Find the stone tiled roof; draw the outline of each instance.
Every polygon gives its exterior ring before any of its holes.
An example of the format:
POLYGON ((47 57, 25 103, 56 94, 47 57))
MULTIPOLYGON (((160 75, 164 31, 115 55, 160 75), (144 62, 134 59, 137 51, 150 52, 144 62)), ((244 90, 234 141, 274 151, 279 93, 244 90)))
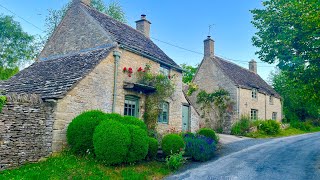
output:
POLYGON ((259 92, 271 95, 273 95, 278 98, 280 98, 280 95, 269 85, 257 74, 249 70, 239 66, 231 62, 230 62, 216 56, 214 60, 224 72, 237 86, 248 89, 256 88, 259 92))
POLYGON ((13 92, 18 93, 26 93, 39 94, 43 99, 52 98, 61 98, 79 82, 83 78, 97 66, 110 52, 110 48, 105 48, 103 49, 99 49, 86 52, 83 52, 54 59, 44 61, 36 62, 27 68, 21 71, 17 74, 8 80, 0 82, 0 90, 4 91, 7 93, 13 92))
POLYGON ((112 18, 84 4, 81 4, 84 10, 86 10, 110 35, 112 39, 121 45, 124 45, 137 51, 139 51, 155 58, 159 59, 165 63, 177 68, 182 69, 170 58, 156 45, 148 38, 141 33, 135 29, 125 24, 115 20, 112 18))

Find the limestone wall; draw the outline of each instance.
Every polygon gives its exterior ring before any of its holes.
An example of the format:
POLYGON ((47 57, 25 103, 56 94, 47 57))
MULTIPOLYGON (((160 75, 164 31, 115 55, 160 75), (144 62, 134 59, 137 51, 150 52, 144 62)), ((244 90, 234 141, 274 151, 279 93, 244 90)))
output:
POLYGON ((0 170, 20 165, 26 162, 31 162, 38 161, 40 158, 48 156, 52 151, 51 147, 52 137, 53 117, 54 103, 44 102, 37 96, 33 95, 9 95, 7 103, 3 108, 0 114, 0 170))

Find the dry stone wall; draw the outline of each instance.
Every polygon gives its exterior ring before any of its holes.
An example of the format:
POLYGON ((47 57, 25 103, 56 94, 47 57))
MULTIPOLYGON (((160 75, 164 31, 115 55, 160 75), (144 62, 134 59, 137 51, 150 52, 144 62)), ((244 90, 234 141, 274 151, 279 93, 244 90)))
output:
POLYGON ((44 157, 48 156, 51 152, 52 134, 52 130, 54 118, 53 119, 54 102, 43 102, 37 95, 18 95, 8 95, 6 104, 3 108, 0 114, 0 171, 2 170, 20 165, 26 162, 34 162, 44 157))

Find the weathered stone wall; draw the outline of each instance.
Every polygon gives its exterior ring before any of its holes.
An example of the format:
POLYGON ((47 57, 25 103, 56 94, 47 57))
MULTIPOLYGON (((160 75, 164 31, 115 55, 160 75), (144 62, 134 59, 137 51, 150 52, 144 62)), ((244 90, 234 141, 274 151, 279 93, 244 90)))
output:
POLYGON ((9 95, 7 103, 3 108, 0 114, 0 170, 20 165, 26 162, 31 162, 38 161, 40 158, 48 156, 52 151, 51 147, 52 135, 54 103, 48 102, 43 102, 38 96, 32 95, 9 95))
MULTIPOLYGON (((98 66, 83 79, 62 99, 58 100, 55 115, 56 118, 53 129, 53 143, 52 148, 54 152, 59 151, 66 145, 66 131, 68 126, 72 119, 84 111, 94 109, 99 109, 108 113, 112 112, 114 77, 114 58, 112 53, 107 58, 102 61, 98 66)), ((127 51, 120 48, 122 52, 118 67, 117 90, 115 112, 123 115, 125 96, 128 95, 134 95, 139 97, 139 116, 142 120, 145 107, 145 94, 126 90, 123 88, 124 82, 135 82, 137 78, 133 75, 129 78, 127 73, 123 73, 123 67, 132 68, 135 73, 139 67, 144 68, 146 64, 151 65, 151 71, 155 73, 159 73, 160 64, 149 59, 127 51)), ((182 103, 187 103, 187 102, 183 95, 182 88, 182 74, 174 70, 171 70, 170 74, 175 75, 174 82, 176 86, 173 97, 166 100, 169 102, 169 124, 158 124, 158 131, 161 133, 165 133, 169 127, 173 127, 179 131, 181 131, 182 125, 182 103)))
POLYGON ((246 115, 250 116, 251 109, 257 109, 258 111, 258 118, 261 119, 272 119, 272 112, 277 112, 277 121, 281 121, 282 115, 281 103, 280 99, 274 97, 274 101, 272 105, 269 102, 269 95, 264 94, 260 93, 256 94, 258 95, 257 99, 253 99, 251 95, 252 90, 240 88, 239 93, 240 97, 239 98, 239 111, 240 115, 246 115))

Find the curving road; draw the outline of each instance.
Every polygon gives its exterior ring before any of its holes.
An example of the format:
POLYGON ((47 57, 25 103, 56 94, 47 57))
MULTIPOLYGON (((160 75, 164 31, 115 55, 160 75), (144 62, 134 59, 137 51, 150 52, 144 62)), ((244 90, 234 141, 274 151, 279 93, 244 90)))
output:
POLYGON ((262 141, 259 143, 249 143, 255 140, 247 140, 240 142, 244 147, 240 150, 226 155, 208 163, 189 169, 167 178, 168 179, 190 179, 237 180, 285 180, 320 180, 320 133, 314 133, 310 134, 273 139, 262 141))

